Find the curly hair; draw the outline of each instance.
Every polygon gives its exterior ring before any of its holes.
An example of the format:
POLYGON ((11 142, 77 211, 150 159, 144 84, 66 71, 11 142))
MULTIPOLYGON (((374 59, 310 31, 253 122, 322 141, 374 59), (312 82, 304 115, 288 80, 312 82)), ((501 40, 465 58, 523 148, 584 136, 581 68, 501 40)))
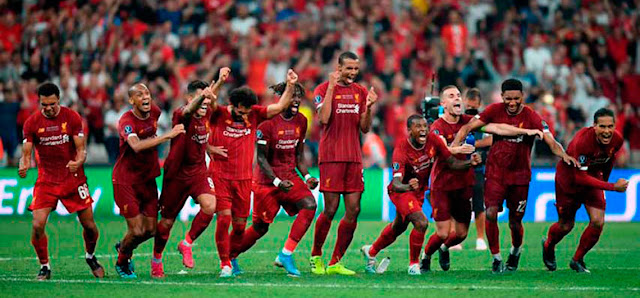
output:
MULTIPOLYGON (((306 93, 304 86, 300 83, 296 83, 294 86, 294 92, 293 97, 304 98, 306 93)), ((277 84, 276 84, 269 87, 271 89, 277 94, 280 96, 283 94, 286 88, 286 82, 282 82, 277 84)))

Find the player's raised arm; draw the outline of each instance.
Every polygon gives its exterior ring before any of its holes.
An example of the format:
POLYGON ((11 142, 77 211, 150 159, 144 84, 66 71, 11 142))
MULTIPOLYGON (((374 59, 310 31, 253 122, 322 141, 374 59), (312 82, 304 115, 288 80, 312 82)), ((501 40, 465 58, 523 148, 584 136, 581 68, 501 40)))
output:
POLYGON ((289 69, 287 74, 286 81, 286 86, 285 90, 277 103, 271 104, 267 106, 267 118, 269 119, 279 114, 283 111, 289 107, 293 98, 295 86, 298 80, 298 75, 291 69, 289 69))
POLYGON ((322 103, 319 104, 318 109, 319 120, 321 124, 326 125, 328 124, 331 116, 332 106, 332 101, 334 93, 334 89, 337 84, 340 77, 340 71, 333 71, 329 77, 328 86, 324 95, 322 103))
POLYGON ((474 118, 468 123, 461 127, 451 145, 452 146, 460 146, 469 133, 478 129, 486 125, 486 123, 479 119, 478 119, 476 115, 476 118, 474 118))
POLYGON ((489 123, 482 128, 482 131, 488 133, 496 135, 509 136, 516 136, 520 135, 535 136, 541 139, 543 138, 543 131, 536 129, 525 129, 516 127, 508 124, 500 123, 489 123))
POLYGON ((229 67, 224 67, 220 69, 219 74, 218 81, 216 81, 212 82, 207 93, 210 93, 210 96, 205 96, 211 100, 210 105, 211 110, 214 111, 216 110, 218 106, 217 101, 217 96, 222 86, 227 79, 231 71, 229 67))
POLYGON ((148 138, 141 141, 136 134, 129 134, 126 139, 130 147, 137 153, 157 146, 160 144, 170 140, 182 133, 185 133, 185 129, 183 124, 178 124, 173 127, 172 130, 160 136, 156 137, 148 138))
POLYGON ((360 130, 364 133, 368 133, 371 127, 372 121, 372 110, 371 108, 374 103, 378 100, 378 96, 375 92, 373 87, 370 87, 366 99, 366 110, 362 115, 361 113, 360 124, 360 130))

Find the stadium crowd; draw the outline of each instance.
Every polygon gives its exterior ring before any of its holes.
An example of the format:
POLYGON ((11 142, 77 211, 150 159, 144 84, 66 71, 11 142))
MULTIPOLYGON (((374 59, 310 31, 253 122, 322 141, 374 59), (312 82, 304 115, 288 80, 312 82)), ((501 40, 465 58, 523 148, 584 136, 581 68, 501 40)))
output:
MULTIPOLYGON (((394 143, 407 137, 405 119, 419 109, 421 101, 429 91, 432 73, 436 73, 438 86, 456 85, 462 90, 475 87, 481 91, 485 105, 500 100, 499 84, 511 76, 525 83, 528 104, 541 114, 556 137, 566 147, 579 128, 590 125, 594 112, 604 106, 616 111, 617 127, 626 139, 619 161, 621 166, 640 163, 640 23, 636 1, 626 0, 521 0, 517 1, 395 0, 192 0, 158 1, 147 0, 23 1, 0 0, 0 134, 8 165, 16 165, 23 121, 39 107, 36 88, 40 82, 52 81, 62 88, 61 103, 79 112, 84 118, 89 139, 89 156, 106 151, 104 163, 116 161, 118 146, 117 121, 128 108, 127 88, 139 81, 146 81, 157 104, 165 111, 158 124, 158 135, 171 128, 170 112, 185 103, 183 91, 193 79, 211 81, 221 66, 231 66, 232 73, 221 93, 223 102, 229 90, 245 84, 257 93, 263 104, 276 100, 267 87, 282 80, 290 67, 297 71, 309 97, 299 110, 309 119, 308 154, 317 155, 320 126, 314 114, 312 91, 333 70, 337 55, 343 50, 353 51, 361 57, 362 69, 360 79, 365 86, 373 86, 379 95, 372 131, 363 136, 364 166, 387 167, 394 143)), ((538 146, 533 163, 548 165, 551 155, 543 146, 538 146)))

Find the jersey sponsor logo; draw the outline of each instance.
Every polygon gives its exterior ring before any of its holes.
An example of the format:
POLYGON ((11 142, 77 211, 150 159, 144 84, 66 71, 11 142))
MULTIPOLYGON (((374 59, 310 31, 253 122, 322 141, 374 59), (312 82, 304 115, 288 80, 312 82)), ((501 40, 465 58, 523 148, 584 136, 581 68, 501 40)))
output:
POLYGON ((357 104, 347 104, 339 103, 337 106, 336 113, 339 114, 359 114, 359 105, 357 104))
POLYGON ((252 134, 251 133, 251 129, 249 128, 244 128, 240 129, 227 126, 225 130, 222 132, 223 136, 234 138, 240 138, 244 136, 252 134))
POLYGON ((256 129, 256 136, 258 139, 262 139, 263 137, 263 133, 262 131, 258 129, 257 131, 256 129))
POLYGON ((275 146, 276 149, 287 150, 293 149, 296 148, 299 142, 299 139, 294 139, 290 140, 278 140, 278 142, 275 146))
POLYGON ((195 134, 191 136, 191 139, 197 143, 203 145, 201 144, 206 144, 208 141, 209 135, 208 133, 206 134, 195 134))
POLYGON ((392 166, 393 166, 393 170, 395 171, 399 170, 400 166, 399 167, 399 163, 395 162, 392 166))
POLYGON ((124 133, 127 135, 133 132, 133 128, 129 125, 126 125, 124 128, 124 133))
POLYGON ((48 146, 52 146, 61 145, 69 142, 70 140, 69 136, 66 134, 62 135, 58 135, 50 136, 39 138, 39 143, 42 145, 48 146))

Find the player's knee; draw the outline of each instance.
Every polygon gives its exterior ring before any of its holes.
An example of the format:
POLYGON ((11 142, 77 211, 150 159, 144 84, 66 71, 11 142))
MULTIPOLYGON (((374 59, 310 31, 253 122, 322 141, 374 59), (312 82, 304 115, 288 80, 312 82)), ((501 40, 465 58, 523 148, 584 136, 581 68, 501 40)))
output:
POLYGON ((202 200, 204 201, 200 203, 201 211, 206 214, 211 215, 215 213, 216 207, 215 200, 202 200))
POLYGON ((301 209, 314 210, 316 210, 317 209, 317 205, 316 201, 312 198, 306 198, 301 201, 302 204, 301 209))
POLYGON ((497 221, 498 213, 498 212, 497 208, 491 207, 492 208, 488 208, 485 213, 486 213, 486 219, 493 222, 497 221))
POLYGON ((466 239, 467 235, 468 235, 468 231, 466 230, 462 230, 464 231, 456 231, 456 237, 460 239, 466 239))
POLYGON ((334 218, 336 211, 337 210, 333 210, 325 208, 323 211, 323 214, 330 220, 332 220, 334 218))
POLYGON ((345 215, 348 218, 352 220, 356 220, 359 215, 361 209, 360 206, 353 206, 349 208, 347 208, 345 215))
POLYGON ((39 237, 45 233, 45 229, 46 221, 33 221, 32 230, 34 234, 38 237, 39 237))
POLYGON ((437 236, 443 240, 447 239, 449 235, 450 232, 449 229, 441 229, 436 232, 437 236))
POLYGON ((591 220, 589 224, 592 227, 598 229, 602 229, 604 225, 604 218, 595 218, 591 220))
POLYGON ((133 237, 136 238, 140 239, 145 237, 146 231, 143 227, 133 227, 130 232, 133 237))
POLYGON ((414 221, 414 228, 420 232, 424 232, 427 230, 428 226, 428 222, 425 217, 424 221, 423 219, 422 219, 414 221))
POLYGON ((564 232, 568 232, 572 230, 573 229, 575 224, 574 221, 561 221, 563 220, 559 221, 559 225, 560 229, 564 232))

